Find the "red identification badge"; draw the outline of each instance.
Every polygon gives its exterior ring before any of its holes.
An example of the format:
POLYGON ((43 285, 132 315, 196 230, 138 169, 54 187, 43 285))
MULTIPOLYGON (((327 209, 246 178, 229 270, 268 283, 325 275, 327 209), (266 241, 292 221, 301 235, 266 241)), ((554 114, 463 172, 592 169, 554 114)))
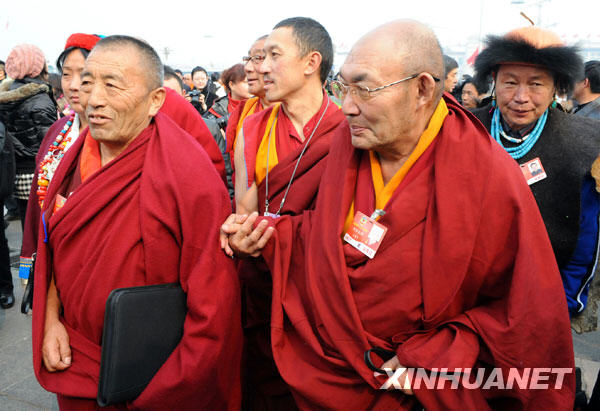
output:
POLYGON ((546 174, 539 158, 537 157, 532 160, 520 165, 521 170, 528 184, 531 185, 543 179, 547 178, 547 174, 546 174))
POLYGON ((55 204, 53 210, 53 214, 55 213, 63 207, 66 201, 66 198, 59 194, 57 194, 56 197, 55 204))
POLYGON ((372 259, 376 253, 387 231, 387 228, 373 219, 358 211, 355 216, 352 224, 344 236, 344 240, 367 256, 372 259))

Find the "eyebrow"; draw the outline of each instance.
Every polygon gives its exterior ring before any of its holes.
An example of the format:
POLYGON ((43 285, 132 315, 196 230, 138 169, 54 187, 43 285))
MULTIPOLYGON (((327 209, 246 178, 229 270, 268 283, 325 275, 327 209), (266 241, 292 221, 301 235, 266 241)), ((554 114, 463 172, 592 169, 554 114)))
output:
POLYGON ((271 45, 267 45, 269 46, 265 45, 266 46, 262 49, 265 51, 271 50, 276 48, 280 48, 278 44, 273 44, 271 45))
MULTIPOLYGON (((100 79, 104 80, 123 81, 123 78, 119 76, 111 74, 108 74, 100 76, 100 79)), ((88 71, 86 71, 84 70, 81 75, 82 78, 88 76, 93 77, 91 73, 88 71)))
MULTIPOLYGON (((354 75, 349 79, 349 83, 357 83, 366 80, 368 76, 367 75, 366 73, 361 73, 359 74, 354 75)), ((338 76, 339 76, 340 79, 345 80, 346 80, 340 72, 338 76)))

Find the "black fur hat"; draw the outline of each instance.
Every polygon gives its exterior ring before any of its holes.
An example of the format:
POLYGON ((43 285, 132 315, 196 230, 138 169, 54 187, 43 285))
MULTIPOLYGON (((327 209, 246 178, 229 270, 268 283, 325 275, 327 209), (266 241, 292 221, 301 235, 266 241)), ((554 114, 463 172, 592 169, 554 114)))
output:
POLYGON ((478 56, 475 62, 475 82, 480 85, 485 84, 501 64, 521 64, 541 67, 547 69, 553 76, 558 94, 568 94, 573 90, 575 83, 583 78, 583 61, 576 47, 563 45, 559 38, 551 32, 534 27, 528 27, 512 31, 502 37, 490 35, 486 40, 486 47, 478 56))

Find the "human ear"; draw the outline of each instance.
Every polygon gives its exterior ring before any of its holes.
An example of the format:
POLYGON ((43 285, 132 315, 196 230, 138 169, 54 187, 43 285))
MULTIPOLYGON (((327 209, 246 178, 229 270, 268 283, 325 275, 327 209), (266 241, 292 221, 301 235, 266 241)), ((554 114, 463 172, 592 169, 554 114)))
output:
POLYGON ((149 115, 151 117, 155 116, 162 106, 165 100, 166 96, 166 92, 163 87, 159 87, 154 90, 150 93, 149 100, 150 100, 149 115))
POLYGON ((417 76, 418 96, 419 101, 425 105, 434 99, 436 88, 436 82, 431 74, 427 73, 422 73, 417 76))
POLYGON ((319 74, 320 68, 322 61, 322 55, 318 51, 314 51, 305 56, 306 62, 304 73, 307 76, 309 76, 316 72, 319 74))

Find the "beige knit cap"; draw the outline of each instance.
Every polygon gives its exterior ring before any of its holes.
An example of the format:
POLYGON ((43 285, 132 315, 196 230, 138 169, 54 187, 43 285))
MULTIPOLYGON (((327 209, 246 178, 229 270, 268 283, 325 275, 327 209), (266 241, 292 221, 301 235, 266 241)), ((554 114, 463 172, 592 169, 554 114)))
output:
POLYGON ((45 57, 42 51, 37 46, 29 44, 23 44, 15 47, 10 53, 5 64, 5 70, 8 76, 13 79, 22 79, 25 77, 29 77, 33 78, 38 76, 42 71, 45 65, 45 57))

